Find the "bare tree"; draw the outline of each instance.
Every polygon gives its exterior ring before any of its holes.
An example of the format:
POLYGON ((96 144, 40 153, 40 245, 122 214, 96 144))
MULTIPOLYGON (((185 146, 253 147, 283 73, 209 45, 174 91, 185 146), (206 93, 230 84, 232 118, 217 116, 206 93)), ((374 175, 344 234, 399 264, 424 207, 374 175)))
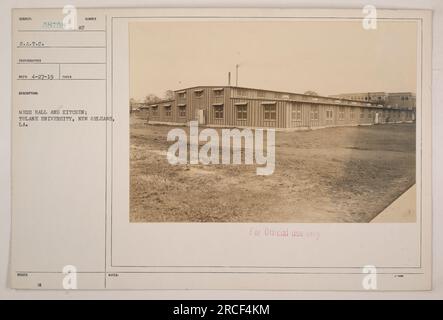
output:
POLYGON ((155 103, 161 101, 161 99, 157 96, 153 94, 148 94, 145 98, 145 103, 149 104, 151 103, 155 103))
POLYGON ((164 99, 167 100, 173 100, 174 98, 174 91, 170 90, 166 90, 164 94, 164 99))

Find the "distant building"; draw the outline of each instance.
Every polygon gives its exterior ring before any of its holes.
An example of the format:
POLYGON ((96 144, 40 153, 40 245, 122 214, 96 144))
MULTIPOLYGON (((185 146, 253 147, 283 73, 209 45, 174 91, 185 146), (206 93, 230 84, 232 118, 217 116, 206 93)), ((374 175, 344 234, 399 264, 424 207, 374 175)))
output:
POLYGON ((415 110, 416 102, 416 98, 414 93, 408 92, 397 92, 393 93, 379 92, 366 92, 364 93, 349 93, 334 95, 329 96, 331 97, 354 100, 363 101, 367 101, 371 103, 381 104, 389 108, 405 108, 411 110, 415 110))
POLYGON ((373 103, 378 104, 384 104, 387 100, 388 96, 387 93, 383 92, 365 92, 361 93, 348 93, 335 95, 331 95, 330 97, 346 99, 361 101, 373 103))
POLYGON ((150 104, 140 107, 146 112, 150 123, 183 124, 195 119, 202 125, 226 127, 256 127, 263 128, 267 127, 287 129, 304 129, 336 126, 361 125, 390 122, 399 122, 414 121, 414 111, 408 107, 399 106, 394 108, 387 107, 386 102, 389 96, 384 93, 372 93, 365 96, 358 94, 352 95, 351 98, 339 96, 328 97, 242 87, 224 86, 199 86, 174 91, 174 99, 150 104))
POLYGON ((130 111, 131 113, 140 111, 142 108, 147 106, 147 103, 144 102, 130 101, 130 111))
POLYGON ((416 95, 410 92, 398 92, 396 93, 389 93, 388 95, 388 99, 387 106, 390 107, 399 107, 403 108, 405 107, 409 109, 410 110, 415 110, 416 106, 416 95))

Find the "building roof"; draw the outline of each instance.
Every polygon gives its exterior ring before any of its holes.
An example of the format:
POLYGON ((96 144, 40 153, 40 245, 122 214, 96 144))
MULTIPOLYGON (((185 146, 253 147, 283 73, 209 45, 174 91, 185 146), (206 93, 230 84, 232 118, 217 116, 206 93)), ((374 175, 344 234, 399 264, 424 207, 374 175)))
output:
MULTIPOLYGON (((344 98, 339 95, 335 95, 325 96, 304 94, 293 92, 271 90, 256 88, 245 87, 235 86, 193 86, 191 87, 183 88, 178 90, 174 90, 174 92, 179 93, 186 92, 186 90, 202 90, 202 88, 211 88, 214 90, 219 90, 227 88, 236 89, 240 89, 260 91, 270 92, 274 93, 283 94, 295 95, 308 98, 311 98, 311 100, 296 99, 286 98, 276 98, 270 100, 281 101, 279 100, 294 102, 314 103, 319 104, 326 104, 343 105, 350 106, 358 104, 361 106, 378 108, 383 106, 377 104, 376 102, 369 101, 363 101, 354 99, 344 98), (346 104, 341 102, 347 102, 346 104)), ((151 106, 154 105, 159 105, 171 102, 176 100, 163 100, 147 104, 151 106)), ((260 97, 254 98, 246 97, 242 97, 240 99, 249 100, 269 100, 269 98, 260 97)), ((374 94, 387 94, 384 92, 372 92, 374 94)), ((359 93, 349 93, 351 94, 341 94, 344 95, 358 95, 359 93)), ((367 94, 372 93, 368 92, 366 93, 361 93, 359 94, 367 94)), ((412 94, 410 91, 406 94, 412 94)), ((402 94, 400 93, 393 93, 396 94, 402 94)), ((186 104, 180 104, 184 106, 186 104)), ((236 97, 239 99, 240 97, 236 97)))
MULTIPOLYGON (((215 86, 210 85, 206 86, 195 86, 179 89, 173 91, 179 93, 184 92, 187 90, 205 88, 222 89, 226 88, 237 89, 243 89, 248 90, 263 91, 276 93, 283 94, 287 94, 298 95, 315 98, 319 98, 332 99, 332 96, 328 96, 314 95, 307 94, 294 92, 284 91, 271 90, 267 89, 257 88, 238 86, 215 86)), ((357 102, 361 102, 361 101, 353 99, 343 98, 341 100, 353 101, 357 102)))

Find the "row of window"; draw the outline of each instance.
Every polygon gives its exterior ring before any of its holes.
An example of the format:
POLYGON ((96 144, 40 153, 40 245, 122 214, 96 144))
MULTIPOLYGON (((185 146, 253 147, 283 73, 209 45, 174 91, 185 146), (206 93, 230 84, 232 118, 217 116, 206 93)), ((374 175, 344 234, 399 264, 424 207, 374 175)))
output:
MULTIPOLYGON (((263 105, 264 115, 264 120, 273 121, 277 120, 276 119, 276 105, 274 104, 265 104, 263 105)), ((236 105, 236 115, 238 120, 246 120, 247 118, 247 104, 242 104, 240 105, 236 105)))
MULTIPOLYGON (((264 105, 264 120, 276 120, 276 106, 271 104, 266 104, 268 105, 264 105)), ((302 106, 292 106, 291 113, 293 121, 302 121, 302 106)), ((237 119, 242 120, 247 119, 247 110, 246 105, 237 105, 237 119)), ((310 120, 319 120, 319 106, 312 106, 310 109, 310 120)), ((340 106, 338 114, 339 120, 345 120, 345 108, 340 106)), ((326 120, 333 120, 333 110, 326 110, 326 120)), ((355 118, 355 110, 351 108, 350 114, 350 118, 353 119, 355 118)))
MULTIPOLYGON (((274 121, 276 120, 276 106, 272 104, 266 104, 262 107, 264 107, 264 118, 265 120, 274 121)), ((239 104, 235 106, 236 110, 236 116, 237 120, 247 120, 247 104, 239 104)), ((224 108, 223 105, 216 105, 218 106, 214 106, 214 118, 217 119, 223 119, 223 112, 224 108)))
MULTIPOLYGON (((266 104, 268 105, 264 105, 264 120, 276 120, 276 106, 271 104, 266 104)), ((236 114, 238 120, 247 120, 247 104, 242 104, 240 105, 236 105, 236 114)), ((224 119, 224 105, 213 105, 214 115, 214 119, 224 119)), ((186 117, 186 106, 178 106, 178 113, 179 117, 186 117)), ((164 106, 164 111, 165 117, 172 117, 172 111, 171 106, 164 106)), ((151 106, 151 116, 159 116, 159 111, 158 106, 151 106)))
MULTIPOLYGON (((178 106, 178 113, 179 117, 186 117, 186 106, 178 106)), ((164 111, 165 117, 172 117, 172 110, 171 106, 164 106, 164 111)), ((158 106, 152 106, 151 109, 151 115, 154 116, 159 116, 159 111, 158 106)))
MULTIPOLYGON (((264 116, 264 120, 272 121, 276 120, 276 104, 263 104, 264 116)), ((248 111, 247 108, 247 104, 239 104, 235 106, 237 120, 246 120, 248 111)), ((292 120, 295 121, 302 121, 302 106, 293 105, 291 110, 292 120)), ((215 119, 224 119, 224 104, 219 105, 213 105, 214 115, 215 119)), ((319 106, 311 106, 310 111, 310 120, 319 120, 319 106)), ((186 117, 186 105, 182 105, 178 107, 178 117, 186 117)), ((339 107, 338 112, 338 120, 345 120, 345 107, 339 107)), ((165 117, 172 117, 172 109, 170 105, 164 107, 164 111, 165 117)), ((333 120, 333 109, 326 109, 326 120, 333 120)), ((151 106, 151 112, 152 116, 159 116, 159 111, 158 106, 151 106)), ((350 109, 350 119, 355 119, 355 109, 350 109)), ((367 111, 367 119, 372 119, 374 111, 367 111)), ((365 117, 365 110, 361 110, 360 115, 361 120, 365 117)), ((394 117, 397 114, 393 113, 394 117)))
MULTIPOLYGON (((302 106, 292 106, 292 120, 295 121, 302 121, 302 106)), ((313 120, 319 120, 319 107, 317 106, 312 106, 310 110, 310 119, 313 120)), ((338 112, 338 120, 344 120, 345 118, 345 108, 343 107, 339 107, 338 112)), ((331 109, 327 109, 326 112, 326 120, 333 120, 333 110, 331 109)), ((350 119, 355 119, 355 109, 350 109, 350 119)), ((360 118, 364 118, 364 110, 362 110, 360 114, 360 118)), ((367 118, 372 118, 372 113, 368 112, 367 118)))
MULTIPOLYGON (((363 101, 376 100, 380 101, 384 98, 381 96, 348 96, 347 98, 354 100, 358 100, 363 101)), ((289 95, 287 95, 277 92, 273 92, 273 97, 275 98, 290 99, 289 95)), ((237 95, 245 97, 248 95, 248 89, 237 89, 237 95)), ((204 89, 198 89, 193 91, 196 98, 202 97, 204 93, 204 89)), ((224 88, 218 89, 213 89, 214 96, 223 96, 224 88)), ((258 90, 257 93, 257 97, 262 98, 266 97, 266 91, 262 91, 258 90)), ((178 98, 182 99, 186 99, 186 91, 176 93, 178 94, 178 98)), ((401 101, 405 101, 409 100, 409 96, 401 96, 401 101)))
MULTIPOLYGON (((223 96, 223 88, 219 88, 221 89, 213 89, 213 92, 214 96, 218 97, 223 96)), ((197 89, 199 90, 194 90, 194 93, 195 97, 199 98, 203 96, 204 92, 204 90, 202 89, 197 89)), ((177 92, 178 98, 183 99, 187 98, 186 97, 186 92, 187 91, 177 92)))
MULTIPOLYGON (((366 100, 364 101, 372 100, 376 100, 381 101, 385 97, 381 96, 347 96, 346 98, 353 100, 366 100)), ((404 101, 405 101, 409 100, 409 96, 401 96, 401 100, 404 101)))

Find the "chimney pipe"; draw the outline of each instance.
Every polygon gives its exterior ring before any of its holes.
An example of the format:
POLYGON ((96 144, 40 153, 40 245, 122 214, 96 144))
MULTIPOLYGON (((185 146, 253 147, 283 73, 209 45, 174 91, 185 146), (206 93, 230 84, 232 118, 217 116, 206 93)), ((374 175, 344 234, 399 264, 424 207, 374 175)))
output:
POLYGON ((238 88, 238 70, 239 66, 240 65, 236 64, 236 85, 238 88))
POLYGON ((228 72, 228 86, 232 85, 231 84, 231 72, 228 72))

